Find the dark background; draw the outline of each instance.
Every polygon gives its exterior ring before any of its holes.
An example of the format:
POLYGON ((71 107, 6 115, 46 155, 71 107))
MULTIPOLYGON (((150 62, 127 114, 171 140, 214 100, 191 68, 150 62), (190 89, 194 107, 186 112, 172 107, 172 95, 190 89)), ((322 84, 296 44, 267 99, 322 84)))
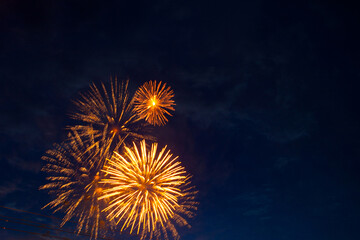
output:
MULTIPOLYGON (((189 222, 194 226, 189 230, 181 229, 182 239, 311 240, 360 239, 359 226, 360 221, 359 106, 359 6, 351 2, 341 1, 267 1, 263 0, 241 1, 143 1, 6 1, 0 1, 0 205, 50 215, 50 210, 40 210, 51 198, 44 192, 38 191, 38 187, 45 182, 45 175, 40 172, 42 155, 53 143, 64 140, 69 122, 67 115, 78 92, 87 88, 90 82, 107 81, 111 75, 130 80, 130 89, 132 93, 145 81, 157 79, 166 82, 175 90, 176 112, 165 127, 155 129, 154 134, 162 145, 167 144, 193 175, 193 183, 198 187, 200 204, 197 216, 189 222)), ((14 231, 0 229, 0 239, 36 239, 40 237, 14 231)), ((50 223, 45 218, 7 210, 2 208, 0 214, 50 223)), ((27 226, 14 225, 17 229, 44 232, 27 226)), ((0 227, 8 224, 0 220, 0 227)))

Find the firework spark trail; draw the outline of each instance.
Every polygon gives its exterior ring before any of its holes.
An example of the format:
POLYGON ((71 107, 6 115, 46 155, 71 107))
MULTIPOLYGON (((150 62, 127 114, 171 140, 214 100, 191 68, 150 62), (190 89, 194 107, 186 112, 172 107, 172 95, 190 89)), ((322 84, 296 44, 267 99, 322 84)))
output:
POLYGON ((72 130, 66 142, 49 150, 43 158, 48 163, 41 169, 50 175, 47 179, 49 183, 39 188, 48 190, 50 194, 55 195, 55 199, 45 206, 53 208, 55 212, 61 210, 66 211, 61 226, 73 218, 78 218, 77 232, 80 233, 83 229, 96 239, 103 225, 113 226, 122 222, 122 231, 126 229, 131 233, 136 232, 142 239, 162 238, 169 239, 169 233, 176 239, 180 238, 175 226, 185 226, 190 227, 186 219, 193 217, 198 204, 195 199, 196 192, 191 185, 190 179, 181 163, 165 147, 157 153, 157 143, 153 143, 148 151, 145 140, 155 140, 152 136, 148 135, 150 125, 164 125, 167 121, 167 115, 171 116, 170 111, 174 111, 173 91, 165 83, 153 81, 147 82, 137 90, 133 99, 128 96, 128 82, 119 83, 115 77, 108 89, 103 83, 99 86, 90 85, 90 90, 80 95, 79 99, 74 102, 76 109, 69 117, 78 121, 77 125, 67 127, 72 130), (135 143, 141 140, 139 150, 135 143), (133 148, 127 147, 133 143, 133 148))
POLYGON ((134 99, 135 107, 134 109, 136 113, 140 118, 145 119, 149 123, 153 125, 165 125, 168 120, 166 115, 171 115, 170 111, 174 111, 174 106, 175 104, 173 99, 174 95, 173 91, 170 87, 166 87, 166 83, 162 84, 161 80, 157 85, 157 81, 148 81, 139 88, 135 94, 134 99))
POLYGON ((50 175, 47 177, 48 183, 40 187, 40 189, 48 190, 50 194, 55 195, 55 199, 45 206, 54 209, 54 212, 61 210, 65 212, 61 227, 72 218, 78 218, 77 233, 80 233, 83 228, 85 232, 90 232, 91 236, 96 239, 98 235, 99 229, 104 230, 105 221, 102 217, 100 203, 97 198, 103 189, 99 186, 99 181, 101 174, 101 168, 103 167, 105 160, 109 155, 109 144, 100 142, 95 142, 93 137, 85 140, 76 131, 69 134, 71 141, 65 142, 61 145, 55 144, 53 149, 47 151, 45 155, 41 158, 47 162, 42 170, 50 175))
POLYGON ((80 98, 74 102, 76 110, 69 116, 73 119, 78 121, 78 124, 74 126, 70 126, 67 128, 78 132, 80 136, 88 136, 93 135, 96 141, 104 137, 108 140, 112 150, 118 150, 122 144, 127 142, 131 144, 132 141, 143 139, 149 139, 153 140, 154 138, 148 135, 149 130, 147 123, 141 120, 138 116, 133 113, 133 100, 129 98, 128 89, 128 81, 120 83, 116 78, 114 80, 110 80, 110 86, 105 86, 102 82, 99 87, 94 84, 90 84, 90 90, 80 95, 80 98))
POLYGON ((196 192, 190 185, 189 177, 179 161, 164 147, 158 154, 157 149, 157 143, 153 143, 149 151, 147 150, 145 139, 140 144, 140 150, 134 142, 133 148, 125 147, 125 156, 115 153, 107 162, 102 171, 106 174, 100 182, 106 185, 99 199, 107 199, 108 205, 103 211, 107 212, 108 218, 111 220, 116 219, 118 224, 122 222, 122 231, 130 228, 130 234, 134 231, 138 234, 140 234, 142 239, 146 237, 150 238, 163 236, 168 239, 168 230, 176 240, 179 236, 174 224, 190 227, 184 217, 193 217, 193 211, 196 210, 197 203, 195 199, 196 192))

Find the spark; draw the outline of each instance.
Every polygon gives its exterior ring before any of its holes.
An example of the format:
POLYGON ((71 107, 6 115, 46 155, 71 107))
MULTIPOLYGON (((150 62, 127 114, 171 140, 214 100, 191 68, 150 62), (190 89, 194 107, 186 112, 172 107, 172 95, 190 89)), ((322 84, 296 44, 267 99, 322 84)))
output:
MULTIPOLYGON (((105 224, 106 218, 101 212, 102 207, 97 197, 103 192, 99 182, 102 172, 100 171, 104 164, 105 160, 109 155, 109 145, 105 143, 94 142, 94 138, 87 139, 86 142, 76 131, 69 134, 69 140, 61 144, 54 144, 54 147, 46 152, 42 159, 47 162, 41 170, 45 172, 50 176, 47 177, 48 183, 40 187, 41 190, 48 190, 49 194, 54 195, 56 198, 43 207, 49 207, 55 211, 64 211, 65 215, 62 220, 61 227, 72 218, 78 219, 77 230, 77 235, 83 230, 90 233, 93 238, 97 238, 99 230, 106 232, 105 224)), ((111 225, 111 221, 107 225, 111 225)))
POLYGON ((110 87, 102 83, 98 86, 94 84, 90 84, 90 90, 80 95, 79 99, 74 102, 76 110, 70 115, 71 118, 79 122, 75 125, 67 128, 78 132, 80 136, 88 136, 93 135, 96 141, 100 141, 102 138, 108 140, 112 150, 118 150, 122 144, 127 142, 131 144, 132 141, 142 139, 149 139, 153 140, 154 138, 148 135, 149 129, 146 123, 142 121, 137 115, 133 113, 133 100, 129 98, 128 89, 128 81, 119 83, 120 82, 116 79, 110 81, 110 87))
POLYGON ((193 187, 190 187, 190 179, 181 163, 166 148, 166 145, 158 154, 157 149, 157 143, 153 143, 149 151, 147 150, 145 140, 140 142, 140 148, 133 142, 133 148, 125 147, 124 156, 115 152, 107 162, 102 171, 106 174, 100 182, 106 186, 103 190, 102 194, 99 198, 107 201, 108 205, 103 211, 107 213, 108 219, 112 220, 116 220, 117 224, 122 223, 121 231, 128 229, 131 233, 135 232, 141 236, 141 239, 157 237, 163 235, 165 239, 169 239, 168 232, 176 239, 180 238, 174 224, 191 227, 184 217, 193 217, 197 204, 195 197, 196 192, 193 187))
POLYGON ((174 106, 175 104, 173 99, 174 95, 173 91, 170 87, 166 87, 166 83, 162 84, 162 82, 157 83, 156 81, 148 81, 141 86, 136 92, 134 98, 135 107, 134 109, 137 114, 140 118, 144 119, 149 123, 153 125, 165 125, 168 120, 166 116, 167 115, 171 116, 170 111, 174 111, 174 106))

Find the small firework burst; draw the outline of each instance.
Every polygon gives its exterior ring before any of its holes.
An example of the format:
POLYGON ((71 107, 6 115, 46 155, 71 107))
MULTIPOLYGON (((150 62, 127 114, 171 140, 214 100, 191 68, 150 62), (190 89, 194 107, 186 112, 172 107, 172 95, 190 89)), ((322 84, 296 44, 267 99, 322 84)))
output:
POLYGON ((140 118, 145 119, 149 123, 153 125, 165 125, 168 120, 166 115, 171 115, 170 111, 174 111, 174 106, 175 104, 173 99, 174 95, 173 90, 168 86, 167 88, 166 83, 162 84, 162 82, 157 83, 156 81, 148 81, 139 88, 135 94, 134 99, 135 107, 134 109, 136 113, 140 118))
POLYGON ((130 233, 135 232, 141 236, 141 239, 164 236, 165 239, 169 239, 168 231, 175 239, 179 238, 175 225, 186 226, 190 227, 185 218, 193 216, 197 205, 195 198, 196 191, 190 185, 190 179, 181 163, 164 147, 158 154, 157 149, 157 143, 152 143, 150 151, 147 150, 145 139, 140 144, 140 150, 134 142, 133 148, 125 147, 125 154, 123 156, 115 152, 111 159, 108 159, 102 171, 106 174, 100 182, 104 184, 104 188, 102 194, 99 198, 107 201, 109 205, 103 209, 107 214, 109 220, 116 220, 117 224, 122 223, 122 230, 129 229, 130 233))
POLYGON ((80 136, 94 136, 95 142, 105 138, 109 142, 112 150, 118 150, 123 143, 130 142, 140 139, 153 139, 153 137, 147 135, 149 129, 147 128, 146 124, 137 117, 133 112, 133 102, 128 95, 128 81, 120 83, 115 77, 115 81, 110 80, 110 88, 107 88, 102 82, 99 87, 94 84, 90 84, 90 90, 82 94, 78 100, 74 101, 75 106, 77 110, 70 115, 71 118, 79 122, 77 125, 68 127, 70 130, 77 131, 80 136))
MULTIPOLYGON (((48 203, 45 207, 50 207, 54 212, 61 211, 66 212, 61 225, 62 226, 72 218, 78 219, 77 232, 78 234, 83 231, 90 234, 92 238, 97 238, 99 230, 106 232, 105 224, 106 218, 101 212, 100 202, 97 198, 102 191, 99 181, 102 173, 101 170, 104 164, 106 157, 109 157, 109 145, 105 143, 94 142, 94 138, 90 138, 85 141, 79 136, 77 132, 72 132, 70 137, 71 141, 64 142, 62 145, 55 144, 53 149, 47 151, 42 158, 46 163, 42 170, 48 174, 48 183, 39 188, 43 190, 48 190, 50 194, 55 196, 54 200, 48 203)), ((112 225, 107 222, 107 226, 112 225)))

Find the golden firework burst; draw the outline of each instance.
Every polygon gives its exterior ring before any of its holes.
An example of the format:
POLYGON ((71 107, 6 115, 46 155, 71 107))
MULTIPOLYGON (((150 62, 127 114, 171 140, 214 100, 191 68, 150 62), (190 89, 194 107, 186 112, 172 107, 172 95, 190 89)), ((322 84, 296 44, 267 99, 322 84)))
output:
MULTIPOLYGON (((102 190, 99 182, 102 172, 100 171, 104 164, 105 160, 109 155, 109 145, 105 143, 94 142, 94 138, 87 139, 86 141, 76 132, 71 132, 69 137, 70 141, 65 142, 60 145, 55 144, 53 149, 46 151, 48 152, 41 158, 47 162, 41 170, 45 172, 50 176, 47 177, 48 183, 39 188, 43 190, 48 190, 50 194, 55 196, 55 199, 43 207, 49 207, 56 212, 60 210, 66 212, 61 225, 62 226, 72 218, 78 219, 77 230, 78 234, 83 231, 90 233, 92 237, 96 239, 100 228, 102 232, 106 232, 105 224, 106 218, 101 212, 100 200, 98 202, 98 197, 102 190)), ((106 226, 111 225, 111 222, 106 224, 106 226)))
POLYGON ((77 131, 80 136, 94 136, 95 142, 105 138, 111 146, 111 150, 118 150, 121 145, 128 140, 131 145, 131 141, 142 139, 153 139, 153 137, 147 135, 149 129, 147 128, 146 124, 137 117, 133 112, 133 102, 128 95, 128 81, 119 83, 116 77, 114 81, 110 80, 110 87, 101 82, 99 87, 94 84, 90 84, 90 90, 80 95, 80 98, 74 102, 76 109, 70 116, 73 119, 79 122, 77 125, 68 127, 70 130, 77 131))
POLYGON ((162 84, 162 82, 157 83, 156 81, 148 81, 141 86, 136 92, 134 98, 135 107, 134 109, 137 114, 140 118, 144 119, 149 123, 153 125, 165 125, 168 120, 166 116, 167 115, 171 116, 170 111, 174 111, 174 106, 175 104, 173 99, 174 95, 173 91, 170 87, 166 87, 166 83, 162 84))
POLYGON ((169 231, 176 240, 178 237, 178 233, 175 227, 175 224, 182 226, 190 226, 184 217, 192 217, 197 206, 195 199, 196 192, 190 185, 190 179, 181 163, 164 147, 158 154, 157 149, 157 143, 153 143, 149 151, 147 150, 145 139, 140 144, 140 148, 133 142, 133 148, 125 147, 125 152, 124 157, 116 152, 107 162, 102 170, 105 174, 104 178, 100 181, 105 186, 99 199, 107 199, 108 205, 104 210, 107 214, 110 220, 116 219, 118 225, 122 221, 122 225, 121 232, 125 229, 129 229, 131 233, 135 231, 140 234, 142 239, 147 238, 159 237, 162 233, 167 240, 169 231))

